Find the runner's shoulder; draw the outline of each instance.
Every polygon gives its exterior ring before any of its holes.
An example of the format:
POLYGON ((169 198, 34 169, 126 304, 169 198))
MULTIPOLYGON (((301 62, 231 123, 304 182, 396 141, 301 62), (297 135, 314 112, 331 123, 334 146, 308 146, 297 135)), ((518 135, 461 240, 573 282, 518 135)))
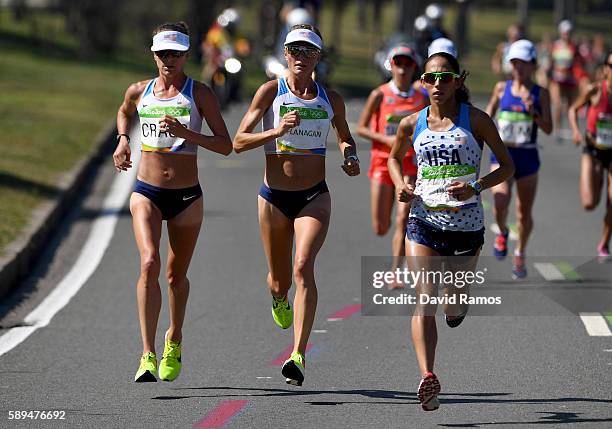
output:
POLYGON ((144 80, 130 84, 126 91, 126 98, 133 100, 137 100, 141 96, 152 79, 144 80))
POLYGON ((412 134, 416 127, 416 123, 417 123, 420 112, 420 111, 411 114, 401 119, 400 124, 399 122, 399 127, 410 134, 412 134))

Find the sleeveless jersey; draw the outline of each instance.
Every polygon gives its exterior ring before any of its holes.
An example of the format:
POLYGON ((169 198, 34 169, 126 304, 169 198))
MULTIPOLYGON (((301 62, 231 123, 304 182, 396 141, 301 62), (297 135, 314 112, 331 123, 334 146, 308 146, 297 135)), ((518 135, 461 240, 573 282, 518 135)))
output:
POLYGON ((553 44, 551 53, 552 59, 552 79, 556 82, 566 84, 576 84, 573 69, 576 53, 576 48, 572 43, 568 43, 562 40, 556 40, 553 44))
POLYGON ((181 91, 174 97, 167 99, 156 98, 153 91, 157 78, 150 80, 137 106, 140 123, 140 132, 141 150, 147 152, 154 152, 196 155, 198 145, 177 137, 169 132, 160 132, 159 120, 166 114, 175 117, 184 127, 197 132, 201 132, 202 120, 193 96, 194 81, 188 77, 181 91))
POLYGON ((605 149, 612 150, 612 103, 609 102, 609 96, 605 79, 601 84, 602 85, 601 92, 598 104, 594 106, 590 106, 587 113, 587 131, 595 137, 595 146, 599 149, 605 149))
MULTIPOLYGON (((383 93, 383 99, 380 104, 378 111, 373 114, 370 125, 371 129, 375 132, 389 136, 396 134, 400 121, 405 117, 420 110, 425 107, 427 100, 423 93, 411 87, 408 92, 401 92, 392 80, 378 88, 383 93)), ((376 141, 372 141, 372 155, 388 157, 390 150, 388 146, 383 143, 376 141)), ((414 152, 411 149, 406 156, 413 156, 414 152)))
MULTIPOLYGON (((500 101, 500 109, 497 120, 498 129, 503 142, 512 144, 522 148, 537 148, 537 125, 534 121, 533 117, 527 112, 527 109, 521 98, 512 94, 512 80, 507 80, 503 95, 500 101)), ((530 91, 530 96, 533 98, 534 108, 537 112, 541 112, 540 99, 540 87, 534 84, 530 91)))
POLYGON ((317 89, 317 96, 311 100, 305 100, 298 97, 290 91, 285 78, 279 78, 277 95, 272 105, 264 114, 262 122, 264 131, 275 128, 279 125, 281 117, 292 111, 299 111, 300 125, 291 129, 284 135, 272 141, 267 142, 264 146, 265 154, 314 155, 326 155, 326 142, 333 116, 333 110, 326 93, 322 86, 315 82, 317 89))
POLYGON ((448 195, 446 188, 454 181, 467 182, 478 178, 483 145, 473 136, 469 119, 470 105, 461 103, 458 123, 447 131, 433 131, 428 128, 427 118, 430 106, 420 111, 413 138, 413 145, 417 158, 418 172, 415 192, 418 196, 413 202, 409 216, 418 218, 441 230, 464 231, 473 231, 482 230, 484 223, 484 216, 480 196, 475 195, 465 201, 460 201, 448 195))

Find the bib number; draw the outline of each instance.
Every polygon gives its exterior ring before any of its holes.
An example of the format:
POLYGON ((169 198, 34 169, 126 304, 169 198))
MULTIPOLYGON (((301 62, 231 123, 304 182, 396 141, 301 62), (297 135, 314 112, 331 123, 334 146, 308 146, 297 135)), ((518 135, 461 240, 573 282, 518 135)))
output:
POLYGON ((502 140, 506 143, 511 143, 517 145, 523 145, 532 142, 533 119, 530 115, 514 112, 502 112, 498 119, 498 129, 502 140))
POLYGON ((600 149, 612 149, 612 115, 600 115, 597 120, 596 125, 596 135, 595 146, 600 149))
POLYGON ((472 205, 478 202, 478 197, 475 195, 464 201, 460 201, 450 195, 447 191, 448 186, 452 183, 457 181, 466 182, 476 179, 476 167, 469 165, 457 165, 453 166, 438 166, 424 167, 419 173, 419 178, 416 184, 415 194, 419 195, 423 203, 427 208, 437 210, 442 210, 451 208, 458 209, 468 205, 472 205))

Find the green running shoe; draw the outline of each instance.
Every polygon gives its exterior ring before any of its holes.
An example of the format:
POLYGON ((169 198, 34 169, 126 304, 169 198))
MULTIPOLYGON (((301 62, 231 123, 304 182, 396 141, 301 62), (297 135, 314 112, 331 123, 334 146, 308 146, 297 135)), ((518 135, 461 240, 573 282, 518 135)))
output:
POLYGON ((155 353, 149 352, 142 355, 139 367, 137 372, 135 376, 135 382, 156 382, 157 368, 157 359, 155 353))
POLYGON ((279 298, 273 297, 272 309, 271 309, 274 321, 280 328, 285 329, 289 328, 291 326, 293 319, 293 313, 287 297, 283 298, 279 298))
POLYGON ((282 375, 286 377, 286 383, 297 386, 301 386, 304 380, 305 370, 305 358, 303 354, 299 352, 293 352, 288 360, 283 363, 282 370, 282 375))
POLYGON ((175 342, 168 339, 166 334, 165 346, 162 360, 160 361, 159 372, 161 380, 166 381, 174 381, 179 376, 181 369, 181 357, 182 349, 181 342, 175 342))

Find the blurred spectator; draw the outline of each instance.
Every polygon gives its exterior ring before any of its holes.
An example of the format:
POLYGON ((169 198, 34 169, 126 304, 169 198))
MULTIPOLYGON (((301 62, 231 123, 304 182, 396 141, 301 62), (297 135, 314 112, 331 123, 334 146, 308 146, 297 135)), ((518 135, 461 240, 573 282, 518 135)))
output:
POLYGON ((523 32, 521 26, 518 24, 511 24, 506 31, 506 36, 507 40, 498 44, 495 52, 491 60, 491 67, 495 74, 502 76, 503 79, 509 79, 512 75, 512 67, 507 57, 507 55, 511 45, 516 41, 523 38, 523 32))
POLYGON ((443 25, 444 11, 443 7, 437 4, 433 3, 428 6, 425 11, 425 15, 429 23, 429 29, 431 37, 431 41, 435 40, 439 38, 448 38, 448 33, 443 29, 443 25))
POLYGON ((551 35, 547 32, 543 33, 541 42, 537 45, 537 54, 538 52, 537 62, 536 81, 541 87, 548 88, 552 69, 552 40, 551 35))
POLYGON ((240 14, 235 8, 227 8, 221 13, 208 31, 201 45, 204 65, 202 74, 205 82, 209 83, 216 69, 219 65, 219 61, 223 60, 234 55, 241 57, 245 57, 249 55, 250 51, 250 45, 247 40, 239 35, 240 14))
POLYGON ((553 109, 553 117, 555 128, 558 130, 560 126, 564 101, 566 102, 568 106, 572 104, 577 94, 579 79, 584 78, 584 70, 577 47, 572 40, 573 24, 568 20, 562 20, 558 26, 559 38, 553 42, 551 54, 552 60, 552 72, 550 84, 551 101, 553 109))

